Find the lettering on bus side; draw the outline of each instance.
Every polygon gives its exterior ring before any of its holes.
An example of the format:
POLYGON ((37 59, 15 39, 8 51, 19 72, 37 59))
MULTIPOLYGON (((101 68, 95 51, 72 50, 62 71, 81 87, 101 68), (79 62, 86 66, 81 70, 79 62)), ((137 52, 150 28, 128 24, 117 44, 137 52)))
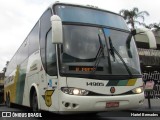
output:
POLYGON ((86 82, 86 85, 89 86, 104 86, 104 83, 100 82, 86 82))

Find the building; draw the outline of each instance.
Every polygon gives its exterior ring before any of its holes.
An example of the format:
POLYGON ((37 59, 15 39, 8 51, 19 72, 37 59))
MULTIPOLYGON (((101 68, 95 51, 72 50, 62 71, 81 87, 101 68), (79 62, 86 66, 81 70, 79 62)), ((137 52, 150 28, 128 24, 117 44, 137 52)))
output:
POLYGON ((149 46, 149 42, 147 36, 143 34, 139 34, 135 36, 136 43, 138 50, 138 52, 140 60, 141 70, 143 75, 143 79, 145 83, 148 81, 154 81, 154 88, 152 92, 151 93, 152 97, 155 98, 160 98, 160 31, 153 31, 154 35, 156 39, 157 44, 157 48, 155 49, 150 49, 149 46))
POLYGON ((140 56, 141 68, 143 73, 146 72, 152 72, 156 71, 160 72, 160 31, 154 31, 154 34, 156 39, 157 45, 157 49, 149 49, 149 45, 147 36, 143 34, 140 34, 136 35, 136 43, 138 48, 139 58, 140 56))

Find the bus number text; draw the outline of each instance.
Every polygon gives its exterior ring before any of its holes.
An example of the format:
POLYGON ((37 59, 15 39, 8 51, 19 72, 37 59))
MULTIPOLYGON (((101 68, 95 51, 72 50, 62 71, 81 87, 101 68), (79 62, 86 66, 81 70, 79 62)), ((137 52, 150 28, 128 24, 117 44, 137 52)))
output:
POLYGON ((98 82, 86 82, 86 85, 89 86, 104 86, 104 83, 98 82))

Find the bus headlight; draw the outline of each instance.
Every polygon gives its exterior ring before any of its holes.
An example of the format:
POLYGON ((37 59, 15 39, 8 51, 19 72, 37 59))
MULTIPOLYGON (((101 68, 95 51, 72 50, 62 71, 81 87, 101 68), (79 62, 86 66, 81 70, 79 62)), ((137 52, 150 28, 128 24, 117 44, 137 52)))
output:
POLYGON ((142 87, 138 87, 132 90, 133 93, 139 94, 143 92, 144 90, 143 85, 142 87))
POLYGON ((73 94, 75 95, 79 95, 80 94, 80 90, 78 89, 73 89, 73 94))
POLYGON ((61 88, 62 92, 63 92, 67 94, 74 95, 85 96, 89 94, 89 91, 82 89, 75 88, 63 87, 65 88, 61 88))

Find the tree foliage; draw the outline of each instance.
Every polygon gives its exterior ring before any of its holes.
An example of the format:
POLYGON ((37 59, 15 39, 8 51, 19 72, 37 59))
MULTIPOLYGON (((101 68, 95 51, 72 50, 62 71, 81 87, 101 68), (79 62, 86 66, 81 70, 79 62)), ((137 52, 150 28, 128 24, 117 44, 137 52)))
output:
POLYGON ((148 25, 144 25, 146 28, 153 29, 156 31, 159 31, 160 29, 160 22, 158 23, 152 23, 148 25))
POLYGON ((143 25, 144 23, 145 16, 149 16, 149 13, 146 11, 138 11, 140 10, 136 7, 135 7, 131 10, 124 9, 120 10, 119 14, 120 13, 122 15, 127 22, 127 24, 131 24, 132 29, 135 29, 135 23, 138 23, 139 25, 143 25), (136 19, 140 18, 144 21, 142 22, 141 22, 136 19))

